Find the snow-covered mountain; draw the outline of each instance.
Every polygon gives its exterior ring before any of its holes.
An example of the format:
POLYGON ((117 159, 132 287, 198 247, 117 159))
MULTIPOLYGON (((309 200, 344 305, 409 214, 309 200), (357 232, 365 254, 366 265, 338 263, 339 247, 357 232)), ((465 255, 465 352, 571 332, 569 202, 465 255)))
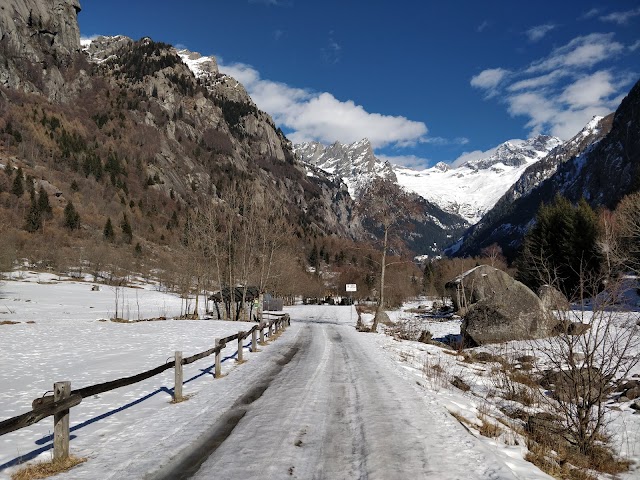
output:
POLYGON ((540 135, 529 140, 512 140, 504 143, 480 156, 457 167, 441 162, 430 168, 420 171, 397 165, 393 165, 376 157, 368 140, 363 140, 350 145, 344 145, 337 142, 330 146, 325 146, 317 142, 295 145, 294 150, 302 160, 340 177, 347 184, 352 195, 358 190, 358 186, 375 176, 381 176, 395 181, 408 190, 417 194, 448 212, 459 215, 472 224, 477 223, 482 217, 518 179, 527 167, 543 158, 553 149, 562 144, 561 140, 555 137, 540 135))
POLYGON ((460 215, 472 224, 477 223, 482 217, 518 179, 526 168, 545 157, 552 149, 562 144, 561 140, 555 137, 540 135, 527 141, 517 140, 508 141, 489 151, 483 156, 456 167, 441 162, 428 169, 418 171, 400 166, 393 167, 399 184, 410 190, 439 205, 445 210, 460 215))
POLYGON ((330 146, 326 146, 318 142, 303 143, 294 146, 294 151, 302 161, 318 167, 341 178, 347 185, 352 198, 363 184, 373 177, 379 176, 393 181, 397 181, 392 165, 388 162, 380 160, 375 156, 370 141, 366 138, 352 144, 347 145, 336 142, 330 146))

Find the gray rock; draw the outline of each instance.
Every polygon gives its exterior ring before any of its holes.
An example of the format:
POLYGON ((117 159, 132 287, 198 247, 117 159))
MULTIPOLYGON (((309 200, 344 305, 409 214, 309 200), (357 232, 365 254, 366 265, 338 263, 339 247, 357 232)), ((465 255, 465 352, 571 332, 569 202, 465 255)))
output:
POLYGON ((29 92, 45 93, 51 100, 66 99, 64 80, 60 72, 60 68, 71 63, 72 57, 80 52, 80 32, 76 17, 81 8, 78 0, 4 0, 0 9, 0 37, 2 41, 4 61, 0 63, 0 85, 29 92))
POLYGON ((539 298, 527 287, 500 270, 489 266, 479 266, 458 277, 446 285, 455 306, 465 313, 461 331, 467 345, 481 345, 491 343, 499 343, 514 340, 525 340, 550 336, 557 321, 553 316, 547 314, 539 298))
POLYGON ((569 308, 570 304, 566 297, 560 291, 553 287, 549 285, 542 285, 538 291, 538 295, 545 309, 550 310, 565 310, 569 308))

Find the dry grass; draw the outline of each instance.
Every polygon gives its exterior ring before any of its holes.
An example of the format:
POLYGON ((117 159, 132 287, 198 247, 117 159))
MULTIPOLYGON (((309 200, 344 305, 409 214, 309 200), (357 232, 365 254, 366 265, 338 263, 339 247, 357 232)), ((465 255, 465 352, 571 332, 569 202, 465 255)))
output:
MULTIPOLYGON (((156 317, 158 318, 140 319, 132 319, 132 320, 120 318, 111 318, 110 321, 116 323, 125 323, 123 324, 136 323, 147 322, 164 321, 168 319, 165 317, 156 317)), ((184 318, 179 318, 182 319, 184 318)), ((99 320, 102 321, 104 320, 99 320)))
POLYGON ((71 456, 66 459, 60 460, 54 460, 50 462, 45 462, 30 464, 10 476, 12 480, 33 480, 45 478, 65 472, 82 463, 86 462, 86 458, 80 458, 71 456))
POLYGON ((490 438, 496 438, 502 433, 502 429, 497 425, 491 421, 489 421, 487 417, 483 415, 480 415, 480 419, 482 423, 480 427, 477 427, 480 434, 483 436, 490 438))
POLYGON ((531 417, 527 422, 527 426, 523 432, 527 437, 527 447, 529 451, 525 457, 526 460, 531 462, 550 475, 563 480, 596 480, 592 472, 599 472, 612 475, 628 471, 632 463, 627 460, 617 458, 608 447, 601 445, 596 445, 585 454, 580 452, 577 448, 566 441, 561 434, 563 426, 560 421, 547 414, 542 422, 536 427, 531 423, 531 417))
POLYGON ((22 323, 17 321, 3 320, 5 321, 0 321, 0 325, 15 325, 20 323, 22 323))

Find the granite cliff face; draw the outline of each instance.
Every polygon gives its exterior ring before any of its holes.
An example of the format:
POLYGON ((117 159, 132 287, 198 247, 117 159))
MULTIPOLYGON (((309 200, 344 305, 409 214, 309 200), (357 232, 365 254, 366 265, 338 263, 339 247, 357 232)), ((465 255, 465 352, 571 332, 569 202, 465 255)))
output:
POLYGON ((60 69, 69 66, 80 51, 80 34, 76 16, 81 9, 78 0, 5 0, 0 8, 0 55, 6 59, 0 66, 0 85, 32 92, 43 93, 55 100, 64 100, 63 85, 65 81, 60 69))
POLYGON ((375 177, 381 177, 396 183, 397 179, 390 162, 379 160, 375 155, 368 139, 364 139, 349 145, 345 145, 337 142, 329 146, 325 146, 318 142, 305 143, 294 146, 294 151, 302 161, 316 166, 339 177, 348 185, 350 193, 355 197, 362 186, 375 177))

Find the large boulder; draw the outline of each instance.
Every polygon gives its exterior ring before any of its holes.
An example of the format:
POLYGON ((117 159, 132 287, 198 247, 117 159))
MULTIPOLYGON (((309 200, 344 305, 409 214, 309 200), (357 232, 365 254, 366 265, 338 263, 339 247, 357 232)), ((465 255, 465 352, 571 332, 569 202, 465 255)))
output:
POLYGON ((566 310, 571 306, 564 294, 552 286, 548 285, 542 285, 538 291, 538 295, 545 309, 550 310, 566 310))
POLYGON ((461 275, 446 285, 454 304, 464 316, 461 332, 467 345, 478 345, 516 340, 525 340, 550 336, 557 322, 553 315, 547 314, 539 298, 527 287, 499 269, 487 265, 477 267, 461 275))

